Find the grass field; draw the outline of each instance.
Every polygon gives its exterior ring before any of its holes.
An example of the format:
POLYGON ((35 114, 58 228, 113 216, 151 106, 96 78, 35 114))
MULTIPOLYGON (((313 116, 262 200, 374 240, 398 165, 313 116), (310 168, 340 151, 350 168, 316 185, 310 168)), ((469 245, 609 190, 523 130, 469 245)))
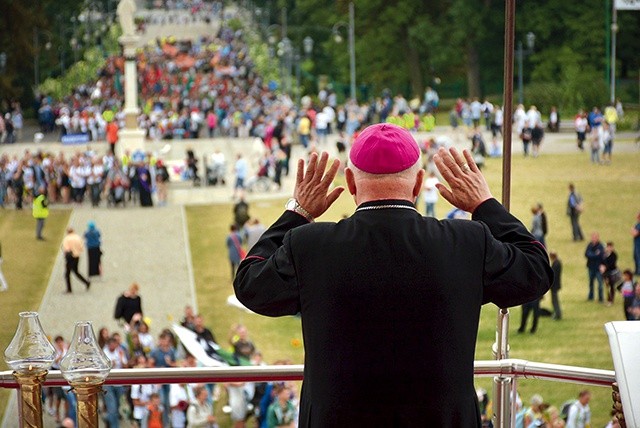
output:
MULTIPOLYGON (((608 342, 603 329, 604 322, 623 319, 619 295, 614 307, 609 307, 586 301, 587 281, 584 254, 586 243, 572 243, 569 220, 565 213, 568 183, 573 181, 585 200, 586 210, 581 220, 585 236, 596 229, 605 241, 610 240, 616 243, 621 268, 631 267, 632 262, 630 229, 640 208, 638 201, 640 186, 640 151, 616 156, 612 166, 590 165, 587 153, 543 155, 537 159, 524 159, 517 155, 513 158, 511 211, 528 225, 531 217, 529 209, 535 202, 542 201, 547 211, 550 232, 547 239, 549 248, 557 251, 564 264, 563 287, 560 295, 565 318, 558 322, 542 317, 537 334, 516 335, 520 319, 520 308, 511 309, 511 357, 537 361, 607 369, 612 368, 608 342)), ((299 318, 290 317, 272 319, 246 313, 226 305, 226 298, 233 292, 224 242, 232 216, 232 207, 228 205, 187 207, 187 216, 199 311, 221 342, 225 340, 231 325, 238 322, 248 326, 253 341, 269 363, 284 358, 300 364, 303 359, 299 318)), ((43 243, 33 241, 33 221, 29 212, 19 213, 9 210, 0 212, 0 232, 5 258, 4 270, 11 287, 22 289, 20 294, 0 294, 5 316, 0 321, 0 347, 5 348, 12 336, 19 310, 38 309, 70 212, 54 210, 44 231, 49 240, 43 243)), ((522 380, 518 389, 526 402, 534 392, 541 393, 546 401, 558 406, 583 388, 579 385, 522 380)), ((491 346, 494 340, 497 308, 488 304, 483 310, 476 354, 478 359, 491 359, 491 346)), ((611 405, 610 388, 592 388, 593 428, 605 426, 611 405)), ((268 226, 282 212, 284 200, 251 203, 250 212, 268 226)), ((496 198, 500 200, 501 159, 489 159, 484 170, 496 198)), ((344 194, 321 220, 335 220, 352 213, 355 207, 351 198, 344 194)), ((435 207, 439 216, 444 216, 450 207, 442 200, 435 207)), ((478 385, 491 390, 491 379, 478 379, 478 385)), ((5 392, 0 397, 0 414, 4 411, 7 396, 5 392)), ((542 306, 550 308, 550 299, 545 299, 542 306)))
MULTIPOLYGON (((621 268, 632 265, 630 229, 639 208, 640 172, 637 167, 640 153, 618 155, 613 166, 591 166, 585 153, 545 155, 537 159, 525 159, 517 155, 513 160, 511 209, 528 226, 531 216, 529 209, 537 200, 543 203, 548 214, 550 232, 547 239, 549 248, 557 251, 564 264, 563 287, 560 295, 565 319, 557 322, 547 318, 541 318, 537 334, 516 334, 520 319, 520 308, 511 309, 511 357, 543 362, 608 369, 612 369, 609 347, 603 328, 604 322, 623 319, 620 298, 612 308, 587 301, 587 280, 584 255, 585 243, 574 243, 571 238, 570 222, 565 214, 568 182, 574 182, 587 207, 581 221, 585 235, 597 230, 604 239, 616 242, 621 268)), ((269 363, 285 357, 299 364, 303 359, 302 349, 292 346, 292 339, 301 339, 299 320, 291 317, 274 319, 248 314, 226 306, 225 299, 232 291, 229 269, 223 242, 232 218, 231 206, 194 206, 187 209, 199 306, 199 310, 205 314, 216 334, 223 335, 234 322, 241 322, 247 325, 256 344, 269 363)), ((522 380, 518 389, 526 403, 533 393, 541 393, 546 401, 557 406, 576 395, 583 387, 579 385, 522 380)), ((478 359, 492 359, 491 346, 494 341, 497 307, 488 304, 483 309, 476 353, 478 359)), ((610 388, 594 388, 592 401, 593 427, 600 427, 606 424, 611 406, 610 388)), ((268 225, 280 215, 285 200, 251 203, 250 213, 268 225)), ((501 159, 489 159, 485 172, 495 196, 500 200, 501 174, 501 159)), ((344 214, 351 214, 355 208, 351 198, 344 194, 321 220, 337 220, 344 214)), ((450 208, 444 200, 437 204, 437 214, 442 217, 450 208)), ((491 379, 478 379, 478 385, 491 391, 491 379)), ((548 297, 541 306, 551 308, 548 297)))
MULTIPOLYGON (((3 271, 10 288, 8 292, 0 293, 0 306, 2 310, 2 316, 0 320, 0 347, 3 355, 14 334, 18 321, 18 313, 24 311, 37 311, 47 286, 49 279, 69 218, 71 210, 51 210, 43 231, 46 241, 36 241, 35 236, 35 221, 31 215, 31 209, 19 211, 5 209, 0 212, 0 240, 2 245, 3 271)), ((0 421, 4 413, 9 391, 0 388, 0 421)), ((0 370, 7 370, 3 357, 0 363, 0 370)))

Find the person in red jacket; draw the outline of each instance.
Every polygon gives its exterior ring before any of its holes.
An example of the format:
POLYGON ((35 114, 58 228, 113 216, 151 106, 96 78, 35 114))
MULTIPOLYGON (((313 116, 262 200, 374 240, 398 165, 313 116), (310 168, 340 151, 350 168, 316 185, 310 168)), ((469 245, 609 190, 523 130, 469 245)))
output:
POLYGON ((112 153, 115 155, 115 148, 118 141, 118 134, 119 128, 117 123, 115 119, 107 123, 106 131, 106 135, 107 141, 111 148, 112 153))

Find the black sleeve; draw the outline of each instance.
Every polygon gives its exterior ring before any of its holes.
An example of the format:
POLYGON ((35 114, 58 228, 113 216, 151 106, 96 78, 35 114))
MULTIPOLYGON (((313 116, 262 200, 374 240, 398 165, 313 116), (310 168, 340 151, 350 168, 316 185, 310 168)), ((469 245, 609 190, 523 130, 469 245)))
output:
POLYGON ((136 306, 137 304, 136 313, 140 313, 142 316, 143 314, 141 302, 141 297, 139 296, 137 296, 137 299, 136 306))
POLYGON ((118 320, 123 317, 123 313, 124 309, 123 305, 124 301, 123 300, 123 296, 120 296, 117 300, 115 309, 114 314, 114 319, 118 320))
POLYGON ((485 257, 483 303, 492 302, 501 307, 508 307, 522 304, 537 299, 547 292, 554 280, 545 247, 533 237, 522 223, 512 215, 496 199, 490 199, 479 206, 473 213, 473 219, 484 223, 485 231, 485 257))
POLYGON ((279 219, 266 231, 252 248, 246 258, 240 263, 234 283, 234 289, 237 297, 246 307, 262 315, 273 316, 294 315, 300 312, 300 308, 297 279, 291 254, 290 231, 296 227, 308 224, 307 220, 299 214, 286 210, 279 219))

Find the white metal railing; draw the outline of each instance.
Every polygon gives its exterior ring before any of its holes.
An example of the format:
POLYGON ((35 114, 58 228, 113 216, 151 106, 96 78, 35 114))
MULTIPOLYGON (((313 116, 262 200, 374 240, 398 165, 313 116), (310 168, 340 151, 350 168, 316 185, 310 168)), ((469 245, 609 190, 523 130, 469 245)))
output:
MULTIPOLYGON (((474 361, 474 376, 479 377, 494 377, 494 382, 498 382, 501 387, 495 390, 494 402, 497 407, 494 410, 494 419, 497 426, 512 427, 515 422, 515 402, 509 398, 514 396, 518 378, 529 379, 536 379, 596 386, 610 387, 616 380, 615 371, 563 365, 534 362, 516 359, 474 361)), ((304 365, 278 365, 274 366, 264 366, 173 368, 113 369, 104 383, 108 385, 157 384, 186 383, 242 382, 262 382, 288 380, 293 381, 303 380, 304 365)), ((51 370, 41 386, 64 386, 68 384, 59 370, 51 370)), ((20 388, 12 371, 0 372, 0 388, 20 388)))
MULTIPOLYGON (((199 368, 163 368, 117 369, 111 371, 105 383, 107 385, 156 384, 231 382, 238 381, 261 382, 284 380, 298 381, 303 380, 303 365, 279 365, 275 366, 254 366, 199 368)), ((502 360, 480 360, 474 362, 474 374, 478 377, 487 377, 498 376, 508 378, 536 379, 608 387, 615 381, 615 371, 563 365, 542 363, 516 359, 504 359, 502 360)), ((60 371, 51 370, 42 386, 63 386, 68 385, 60 371)), ((11 371, 0 372, 0 388, 19 388, 11 371)))

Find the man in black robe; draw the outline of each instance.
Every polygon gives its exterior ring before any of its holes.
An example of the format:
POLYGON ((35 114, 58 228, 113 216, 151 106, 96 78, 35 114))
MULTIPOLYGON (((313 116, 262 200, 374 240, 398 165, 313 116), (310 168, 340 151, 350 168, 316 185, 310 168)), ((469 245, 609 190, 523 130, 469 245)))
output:
POLYGON ((301 314, 305 351, 305 364, 299 427, 481 427, 480 416, 473 381, 473 362, 481 306, 489 301, 506 308, 541 297, 550 287, 552 274, 544 247, 528 232, 527 228, 494 199, 470 152, 440 149, 433 159, 449 187, 438 183, 440 194, 457 208, 472 213, 472 220, 441 220, 422 217, 415 207, 424 176, 418 146, 409 132, 392 124, 378 124, 365 129, 354 142, 345 174, 347 186, 358 207, 352 216, 337 222, 314 223, 344 191, 343 187, 330 188, 340 164, 336 159, 327 170, 328 154, 311 155, 305 172, 303 159, 299 161, 294 198, 289 201, 282 216, 265 232, 240 265, 233 287, 240 302, 259 314, 277 316, 301 314))

